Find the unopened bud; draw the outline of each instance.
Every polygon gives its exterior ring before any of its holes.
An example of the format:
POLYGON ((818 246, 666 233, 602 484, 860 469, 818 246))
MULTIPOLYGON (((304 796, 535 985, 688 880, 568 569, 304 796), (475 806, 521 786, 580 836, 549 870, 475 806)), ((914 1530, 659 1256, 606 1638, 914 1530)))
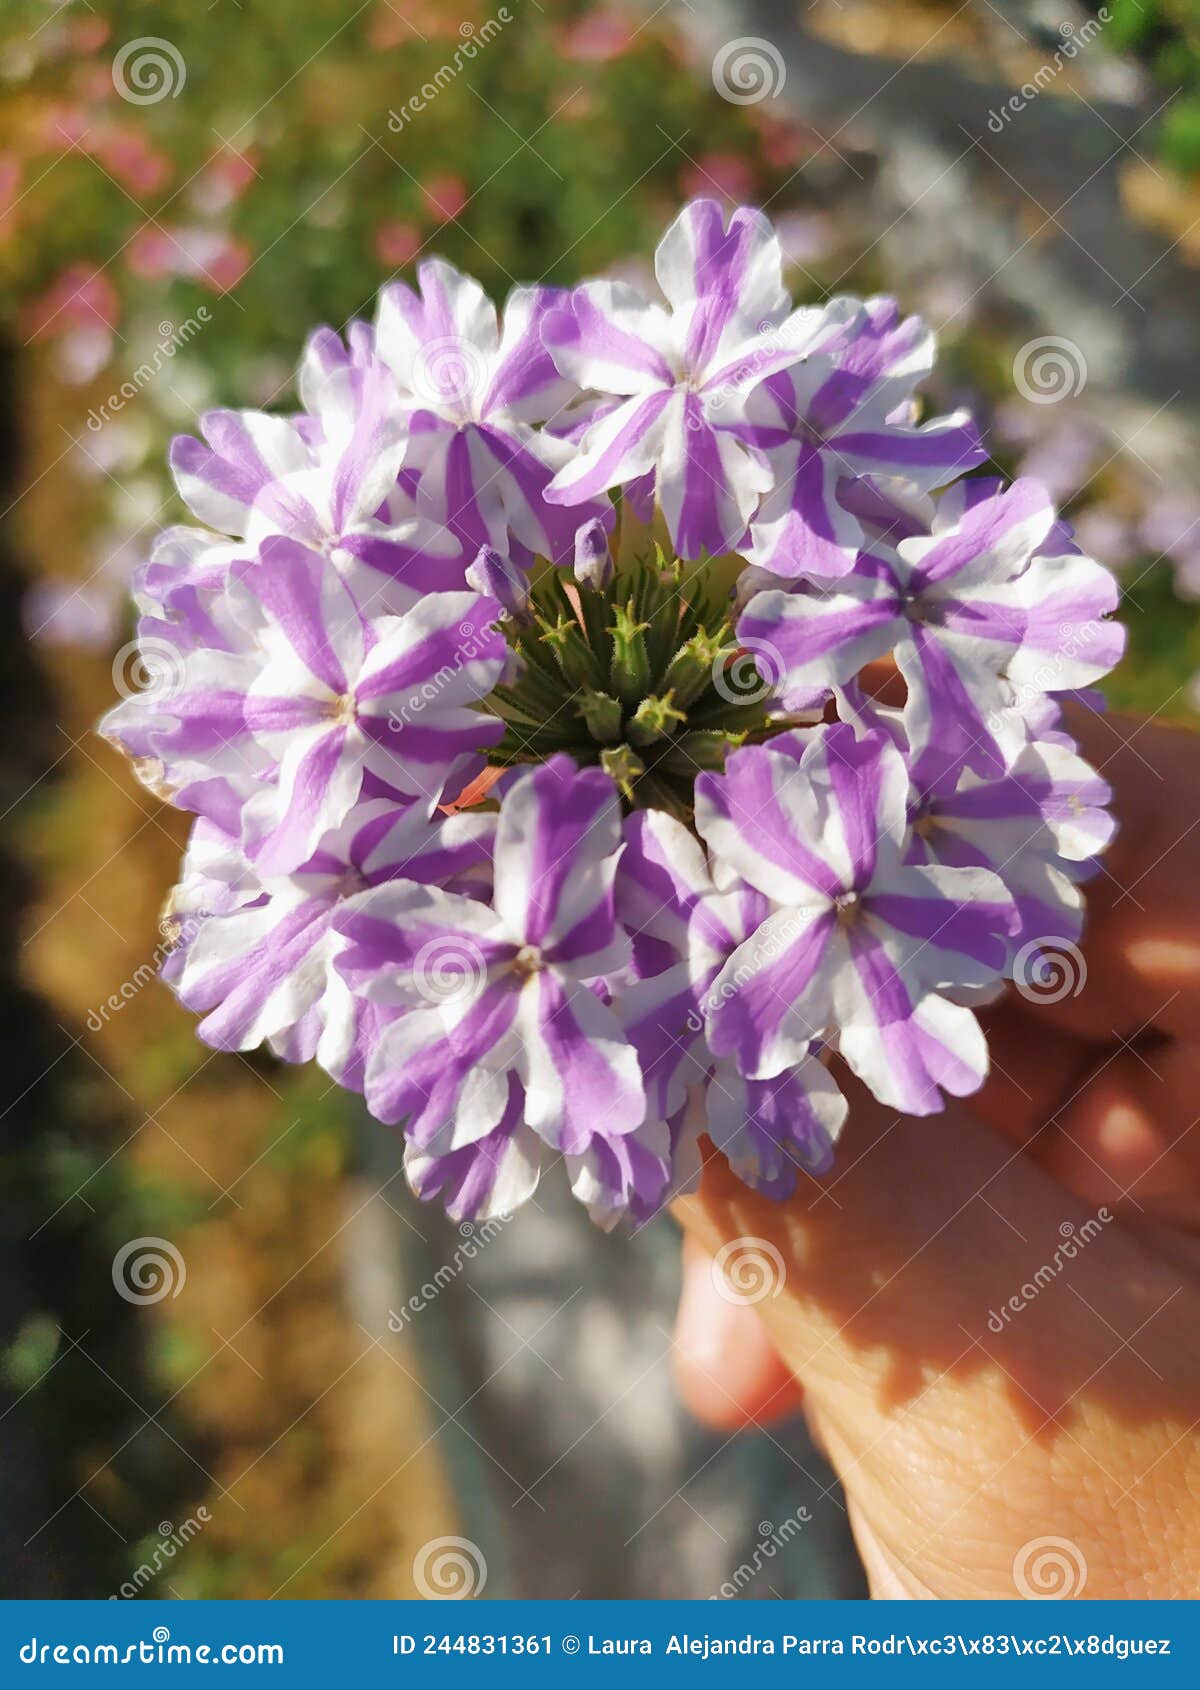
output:
POLYGON ((475 591, 498 602, 504 613, 516 621, 527 620, 529 600, 529 583, 525 570, 493 548, 483 546, 466 572, 466 583, 475 591))
POLYGON ((574 573, 577 582, 596 591, 603 591, 612 583, 614 568, 607 535, 600 519, 595 517, 578 530, 575 538, 574 573))
POLYGON ((664 677, 665 685, 673 690, 675 703, 685 707, 693 703, 712 683, 714 667, 722 652, 721 632, 700 628, 674 654, 664 677))
POLYGON ((619 702, 607 693, 588 688, 581 691, 577 703, 589 733, 599 744, 614 745, 622 736, 623 711, 619 702))
POLYGON ((632 803, 634 783, 645 773, 644 764, 628 745, 622 745, 602 751, 600 761, 605 771, 614 781, 626 799, 632 803))
POLYGON ((629 725, 629 738, 634 745, 643 746, 668 736, 686 721, 685 713, 674 706, 672 695, 668 692, 664 697, 650 696, 641 701, 629 725))
POLYGON ((646 695, 650 682, 650 669, 645 637, 649 624, 638 619, 627 605, 617 605, 614 609, 614 618, 610 631, 612 639, 613 655, 611 669, 612 680, 618 697, 628 705, 636 704, 646 695))

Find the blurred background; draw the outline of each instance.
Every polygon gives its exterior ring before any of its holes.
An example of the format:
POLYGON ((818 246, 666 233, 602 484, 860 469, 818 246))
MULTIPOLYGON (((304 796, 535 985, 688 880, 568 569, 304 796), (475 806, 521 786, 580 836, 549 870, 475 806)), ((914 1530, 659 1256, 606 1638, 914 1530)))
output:
POLYGON ((799 1424, 728 1441, 688 1423, 672 1396, 668 1360, 679 1247, 671 1221, 606 1240, 553 1182, 511 1223, 460 1229, 408 1196, 394 1140, 319 1072, 208 1051, 153 974, 163 952, 157 917, 184 841, 183 819, 143 792, 91 727, 115 692, 137 686, 126 585, 154 530, 183 517, 164 468, 167 441, 210 405, 287 406, 296 355, 312 326, 370 313, 377 288, 435 251, 477 276, 497 298, 519 279, 570 285, 586 273, 645 274, 658 232, 692 194, 763 205, 779 225, 797 298, 888 290, 938 328, 944 353, 930 402, 976 406, 999 468, 1039 475, 1065 504, 1083 546, 1120 572, 1132 651, 1108 692, 1114 704, 1188 721, 1199 703, 1200 18, 1193 0, 833 0, 645 5, 536 0, 6 0, 0 27, 0 511, 3 860, 0 864, 0 1593, 6 1596, 382 1597, 407 1595, 841 1597, 863 1593, 840 1494, 799 1424))

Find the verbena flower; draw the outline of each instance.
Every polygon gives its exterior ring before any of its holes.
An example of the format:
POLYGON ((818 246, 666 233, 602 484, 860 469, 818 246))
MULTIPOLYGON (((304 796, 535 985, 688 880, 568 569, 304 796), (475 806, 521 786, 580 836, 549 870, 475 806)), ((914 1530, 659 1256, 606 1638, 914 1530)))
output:
POLYGON ((697 1178, 706 1137, 748 1185, 779 1198, 828 1169, 848 1107, 838 1080, 847 1068, 889 1105, 922 1115, 979 1086, 987 1047, 971 1006, 1082 930, 1085 884, 1112 832, 1106 782, 1081 758, 1061 716, 1121 655, 1115 582, 1077 546, 1040 485, 971 474, 983 453, 968 415, 923 419, 917 389, 933 364, 932 336, 885 298, 794 307, 783 286, 779 242, 762 214, 695 201, 657 249, 658 304, 615 282, 514 290, 500 316, 475 282, 437 260, 420 266, 418 290, 386 288, 375 325, 316 331, 303 354, 296 415, 216 412, 172 452, 180 492, 202 525, 167 529, 136 578, 142 681, 102 724, 151 788, 197 818, 169 919, 179 944, 163 970, 213 1045, 317 1062, 404 1134, 409 1182, 460 1219, 511 1211, 557 1161, 597 1223, 643 1222, 697 1178))
MULTIPOLYGON (((638 1058, 607 1001, 607 981, 630 967, 631 941, 616 920, 612 890, 621 844, 620 804, 612 781, 598 769, 582 771, 562 755, 523 775, 511 785, 500 804, 493 847, 494 884, 487 901, 410 881, 394 881, 356 899, 334 923, 353 943, 341 966, 367 999, 396 1007, 398 1016, 381 1037, 367 1074, 367 1101, 383 1120, 408 1120, 411 1143, 435 1157, 522 1126, 569 1160, 590 1158, 597 1145, 640 1131, 647 1111, 638 1058)), ((532 1140, 522 1133, 530 1178, 536 1168, 532 1140)), ((655 1163, 652 1196, 661 1191, 667 1170, 655 1163)), ((591 1177, 602 1187, 607 1172, 598 1156, 591 1177)), ((609 1144, 609 1157, 619 1164, 620 1149, 609 1144)))
MULTIPOLYGON (((419 266, 420 294, 399 283, 385 287, 380 297, 375 336, 376 352, 390 373, 407 425, 402 451, 405 464, 418 475, 418 496, 423 509, 456 538, 466 556, 487 545, 512 554, 528 565, 537 555, 568 562, 581 516, 564 512, 543 497, 555 471, 570 455, 568 446, 551 431, 534 426, 557 419, 576 389, 558 372, 542 338, 542 325, 563 298, 557 289, 518 287, 510 294, 501 321, 478 283, 439 259, 419 266)), ((581 514, 612 521, 607 502, 581 514)))
MULTIPOLYGON (((408 445, 407 416, 386 366, 375 359, 337 365, 306 383, 310 411, 293 418, 250 412, 213 411, 200 420, 205 440, 179 436, 171 448, 171 465, 182 498, 199 519, 221 533, 246 539, 250 553, 267 536, 277 535, 301 542, 324 555, 377 611, 405 609, 421 592, 446 585, 461 549, 442 527, 419 515, 398 489, 398 478, 408 445), (389 498, 401 508, 387 512, 389 498)), ((238 556, 238 548, 225 548, 226 556, 238 556)))
POLYGON ((992 871, 906 864, 908 777, 903 757, 884 737, 859 738, 847 723, 733 752, 724 775, 700 775, 697 784, 697 825, 713 852, 771 898, 776 910, 738 947, 715 980, 707 1035, 715 1053, 735 1056, 739 1070, 753 1079, 772 1079, 806 1056, 817 1042, 832 1043, 882 1101, 917 1115, 941 1109, 940 1087, 960 1096, 977 1088, 987 1067, 984 1040, 971 1011, 940 994, 945 987, 985 987, 1001 974, 1016 913, 1002 881, 992 871))
POLYGON ((686 558, 725 551, 738 541, 773 477, 764 457, 742 438, 749 397, 767 375, 790 367, 834 337, 840 324, 861 314, 856 301, 838 300, 828 307, 793 310, 783 282, 779 240, 762 214, 745 208, 734 213, 727 228, 720 206, 701 199, 682 212, 659 244, 654 270, 667 305, 647 301, 625 282, 587 282, 546 319, 545 336, 558 369, 581 388, 614 399, 589 429, 551 487, 549 498, 573 505, 654 472, 656 493, 674 545, 686 558))
POLYGON ((918 425, 908 422, 915 385, 932 371, 935 356, 933 336, 918 318, 901 321, 894 300, 869 300, 865 317, 847 329, 841 341, 755 387, 747 408, 755 445, 771 459, 773 486, 756 511, 746 553, 752 562, 786 579, 801 576, 836 577, 850 573, 863 538, 863 524, 839 495, 863 476, 902 477, 919 493, 940 486, 985 460, 975 424, 965 410, 918 425))
POLYGON ((476 873, 489 861, 494 825, 492 817, 462 815, 431 822, 417 803, 402 809, 389 800, 370 800, 356 807, 349 821, 323 835, 310 858, 288 875, 265 876, 247 857, 238 842, 211 824, 197 823, 181 881, 173 893, 167 921, 181 939, 168 964, 171 982, 188 1008, 209 1012, 199 1028, 200 1036, 220 1050, 248 1050, 266 1041, 277 1055, 297 1063, 314 1057, 343 1085, 362 1090, 365 1063, 386 1017, 352 993, 334 964, 347 943, 335 925, 335 915, 367 889, 393 879, 442 882, 476 873))
POLYGON ((768 588, 751 597, 738 624, 738 634, 754 649, 770 649, 779 663, 781 692, 803 696, 851 680, 867 662, 891 654, 909 689, 903 724, 911 755, 993 773, 1002 772, 1020 741, 1000 743, 1018 687, 1036 685, 1050 693, 1084 686, 1109 671, 1121 651, 1123 630, 1102 620, 1117 604, 1117 590, 1108 570, 1077 553, 1046 556, 1041 550, 1054 527, 1054 512, 1044 488, 1022 481, 932 524, 931 533, 899 539, 893 549, 880 541, 858 555, 853 572, 832 584, 768 588))

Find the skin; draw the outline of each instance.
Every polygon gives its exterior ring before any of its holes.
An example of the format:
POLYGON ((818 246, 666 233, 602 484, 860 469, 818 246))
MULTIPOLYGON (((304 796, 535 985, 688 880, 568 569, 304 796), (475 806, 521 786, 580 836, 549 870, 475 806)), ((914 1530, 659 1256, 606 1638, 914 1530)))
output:
POLYGON ((1112 784, 1121 830, 1088 894, 1084 990, 1056 1004, 1025 1002, 1014 993, 982 1016, 992 1050, 992 1073, 983 1091, 924 1121, 895 1117, 841 1072, 852 1108, 832 1172, 779 1205, 751 1194, 711 1155, 698 1193, 675 1206, 686 1240, 675 1362, 679 1390, 700 1419, 728 1432, 803 1409, 840 1478, 873 1597, 982 1598, 1057 1593, 1116 1598, 1193 1598, 1200 1592, 1200 821, 1200 736, 1150 723, 1081 714, 1070 722, 1084 752, 1112 784), (733 1301, 712 1256, 740 1238, 767 1242, 770 1285, 759 1301, 733 1301))

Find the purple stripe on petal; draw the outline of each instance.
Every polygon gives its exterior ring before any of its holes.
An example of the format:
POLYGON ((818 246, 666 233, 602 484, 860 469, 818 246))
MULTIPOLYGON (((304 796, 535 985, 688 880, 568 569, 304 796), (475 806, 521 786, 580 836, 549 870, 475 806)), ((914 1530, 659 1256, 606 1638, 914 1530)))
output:
POLYGON ((260 562, 245 567, 239 572, 310 672, 336 695, 344 695, 350 686, 345 668, 329 636, 328 625, 331 616, 357 621, 358 613, 323 559, 304 545, 275 535, 262 541, 260 562))
MULTIPOLYGON (((715 1055, 735 1055, 740 1071, 753 1075, 772 1059, 772 1052, 785 1036, 791 1043, 790 1060, 796 1060, 826 1031, 830 1008, 827 991, 813 990, 838 923, 832 912, 802 921, 794 911, 782 911, 771 919, 730 957, 709 993, 709 1044, 715 1055)), ((790 1057, 784 1056, 777 1065, 782 1067, 790 1057)))
POLYGON ((822 741, 847 853, 852 871, 852 884, 859 888, 868 885, 874 876, 880 831, 888 824, 884 814, 884 785, 881 758, 891 750, 881 740, 857 738, 853 728, 845 724, 835 724, 828 729, 822 741))
POLYGON ((313 742, 299 760, 283 812, 252 853, 262 875, 288 871, 306 859, 323 824, 332 826, 341 821, 343 815, 330 813, 326 806, 345 750, 347 729, 333 728, 313 742))
POLYGON ((978 902, 956 904, 948 898, 934 895, 924 898, 882 892, 871 894, 867 908, 873 917, 940 950, 954 951, 999 974, 1008 952, 1006 940, 1012 914, 1011 904, 978 902))

